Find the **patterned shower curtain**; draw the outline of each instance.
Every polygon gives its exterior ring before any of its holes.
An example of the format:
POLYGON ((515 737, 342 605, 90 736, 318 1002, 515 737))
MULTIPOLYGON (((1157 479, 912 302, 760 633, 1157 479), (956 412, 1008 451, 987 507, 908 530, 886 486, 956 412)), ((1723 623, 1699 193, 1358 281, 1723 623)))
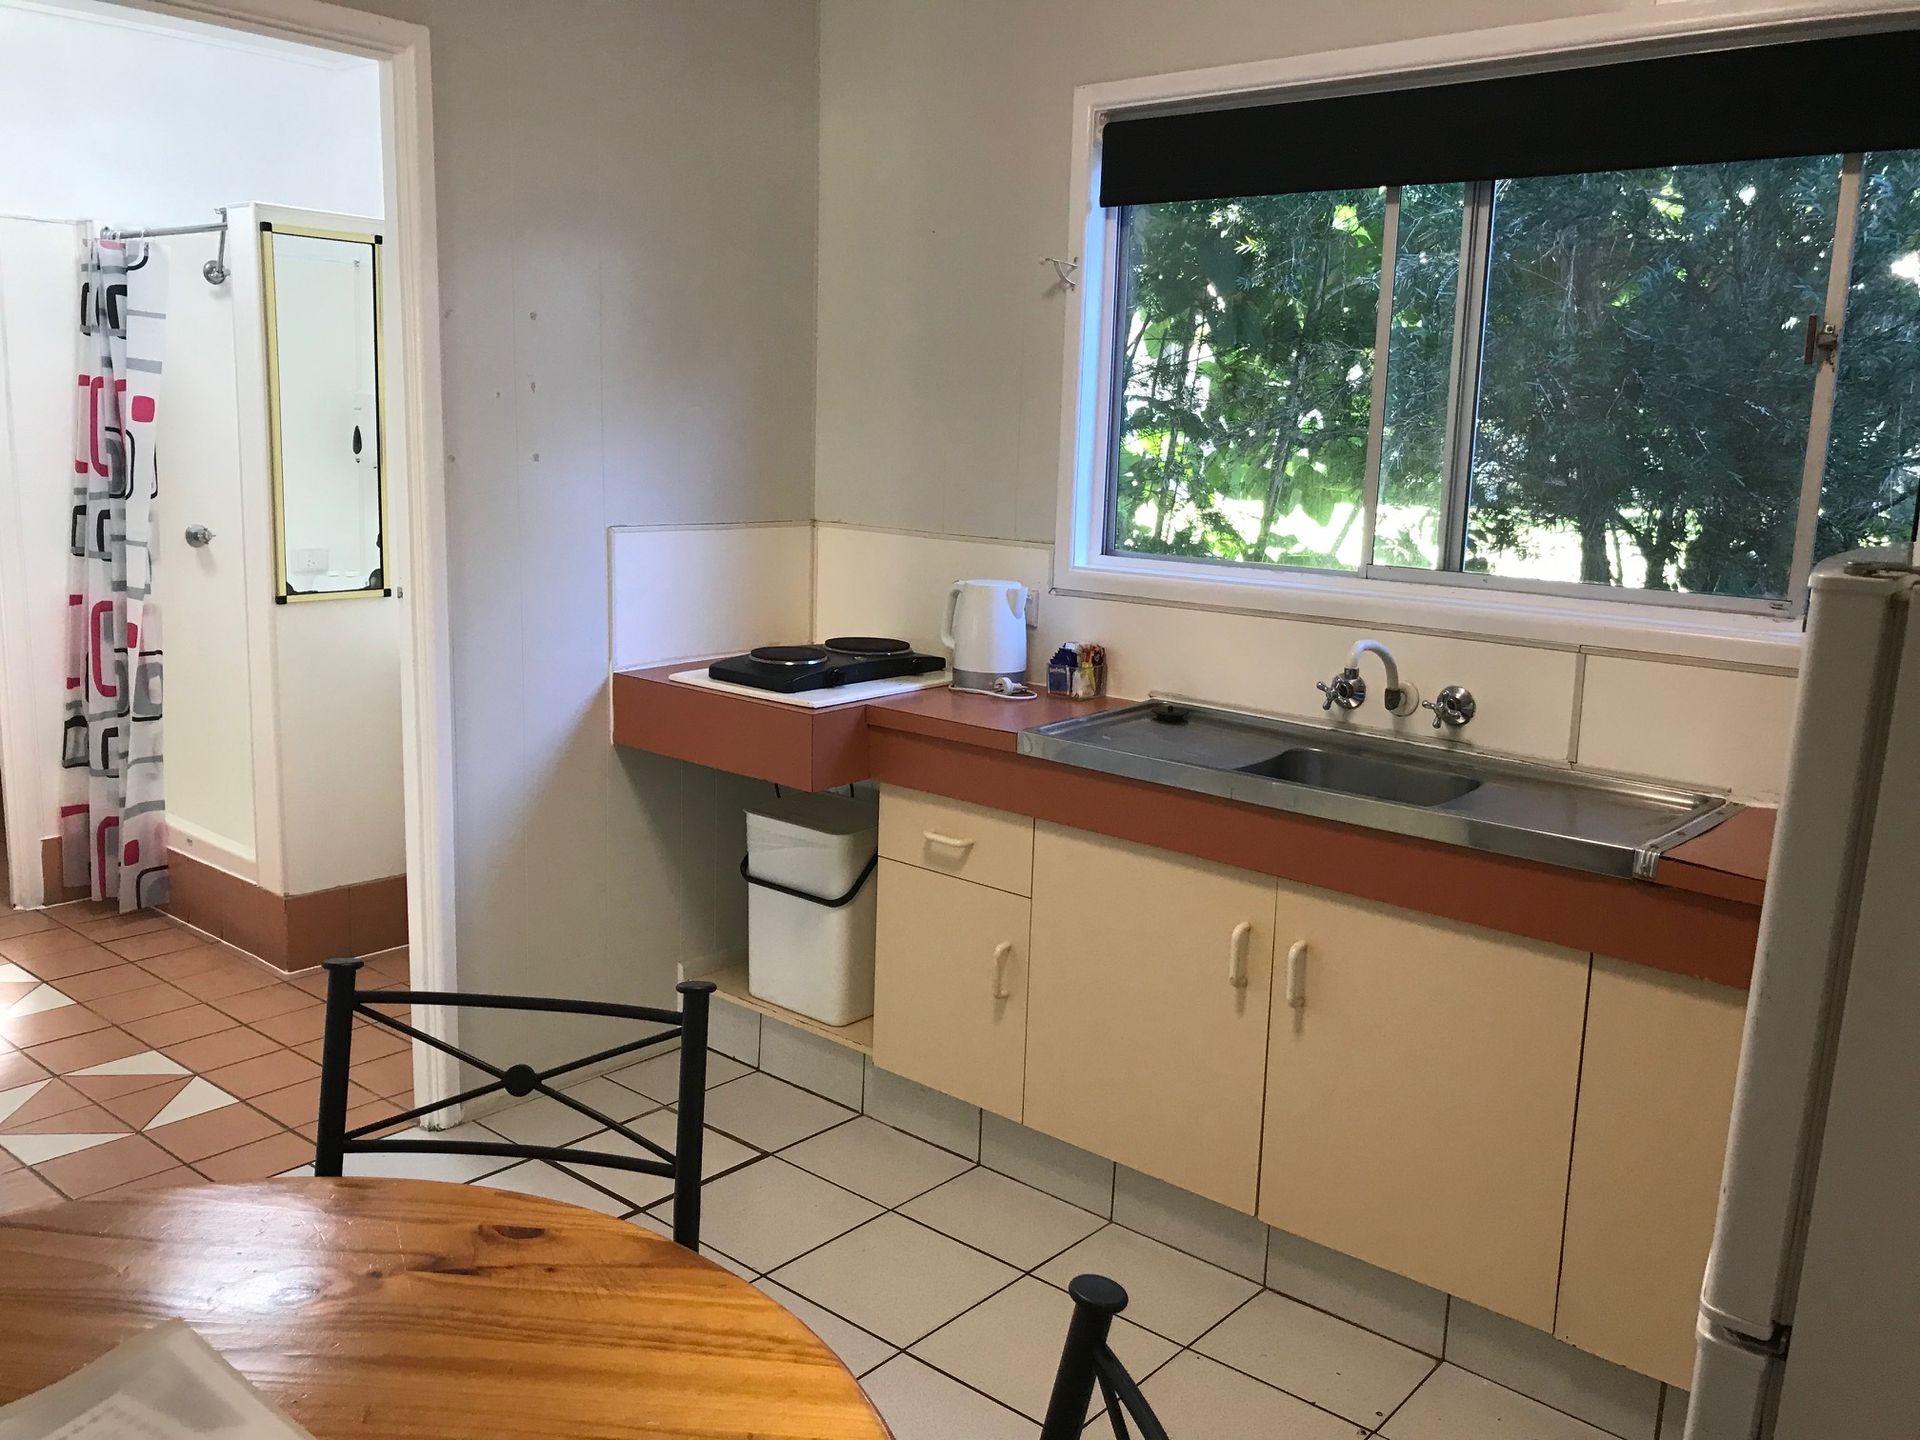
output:
POLYGON ((162 366, 166 289, 165 256, 145 241, 91 240, 81 268, 79 307, 82 337, 70 530, 66 700, 59 824, 67 886, 87 886, 95 900, 116 899, 122 912, 162 903, 168 896, 168 856, 162 766, 162 663, 158 610, 152 599, 152 536, 158 477, 154 439, 162 366))

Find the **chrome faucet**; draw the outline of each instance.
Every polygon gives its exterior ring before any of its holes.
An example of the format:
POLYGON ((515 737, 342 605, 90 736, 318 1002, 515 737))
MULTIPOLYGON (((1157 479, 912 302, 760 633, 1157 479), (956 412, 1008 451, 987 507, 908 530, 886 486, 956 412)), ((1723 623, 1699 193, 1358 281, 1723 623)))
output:
POLYGON ((1366 699, 1367 689, 1358 668, 1362 654, 1377 654, 1385 668, 1387 684, 1382 697, 1389 714, 1402 717, 1415 713, 1419 707, 1417 691, 1409 684, 1402 684, 1396 661, 1385 645, 1373 639, 1361 639, 1353 645, 1345 668, 1327 681, 1316 683, 1316 688, 1323 694, 1322 710, 1329 710, 1336 704, 1348 711, 1359 708, 1366 699))
POLYGON ((1469 723, 1474 717, 1477 707, 1473 695, 1466 688, 1456 685, 1448 685, 1441 690, 1435 700, 1422 703, 1423 707, 1433 712, 1433 728, 1438 729, 1444 724, 1455 730, 1469 723))

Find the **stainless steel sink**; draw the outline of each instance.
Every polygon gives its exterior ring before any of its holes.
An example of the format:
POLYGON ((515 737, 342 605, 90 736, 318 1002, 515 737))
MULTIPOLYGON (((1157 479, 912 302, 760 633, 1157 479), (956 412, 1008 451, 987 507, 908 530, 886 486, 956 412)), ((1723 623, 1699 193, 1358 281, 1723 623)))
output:
POLYGON ((1383 737, 1182 702, 1155 700, 1023 731, 1018 742, 1022 754, 1257 805, 1597 873, 1651 877, 1667 848, 1710 829, 1741 808, 1726 796, 1498 757, 1436 743, 1383 737))
POLYGON ((1321 748, 1303 746, 1290 748, 1264 760, 1240 767, 1241 772, 1353 795, 1414 806, 1436 806, 1456 800, 1480 787, 1481 780, 1445 771, 1321 748))

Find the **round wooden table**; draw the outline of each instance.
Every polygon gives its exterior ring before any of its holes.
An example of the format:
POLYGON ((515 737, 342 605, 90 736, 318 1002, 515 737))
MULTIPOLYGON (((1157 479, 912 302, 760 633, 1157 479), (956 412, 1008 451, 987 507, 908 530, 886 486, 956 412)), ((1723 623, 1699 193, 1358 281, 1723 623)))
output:
POLYGON ((844 1365, 794 1316, 738 1277, 642 1228, 571 1205, 492 1189, 420 1181, 310 1178, 146 1191, 31 1209, 0 1220, 0 1402, 15 1399, 65 1376, 153 1323, 183 1318, 251 1382, 320 1440, 352 1436, 442 1440, 615 1437, 780 1437, 784 1440, 885 1440, 887 1430, 844 1365))

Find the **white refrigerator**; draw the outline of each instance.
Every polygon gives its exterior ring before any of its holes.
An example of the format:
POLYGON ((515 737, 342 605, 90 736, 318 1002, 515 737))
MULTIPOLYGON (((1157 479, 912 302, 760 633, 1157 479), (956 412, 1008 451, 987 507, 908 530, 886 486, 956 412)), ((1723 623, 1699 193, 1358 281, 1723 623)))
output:
MULTIPOLYGON (((1768 879, 1713 1246, 1704 1282, 1686 1440, 1913 1440, 1920 1435, 1920 923, 1920 583, 1911 549, 1839 556, 1815 569, 1788 775, 1768 879)), ((1729 716, 1728 744, 1739 744, 1738 716, 1729 716)))

